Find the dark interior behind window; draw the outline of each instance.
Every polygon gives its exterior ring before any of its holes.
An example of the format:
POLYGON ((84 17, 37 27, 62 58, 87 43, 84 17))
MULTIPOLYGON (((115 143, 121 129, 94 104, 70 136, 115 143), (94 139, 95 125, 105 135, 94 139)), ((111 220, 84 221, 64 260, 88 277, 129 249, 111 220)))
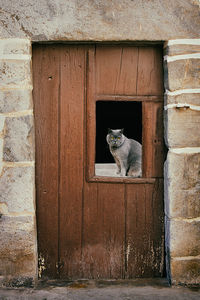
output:
POLYGON ((126 137, 134 139, 141 143, 142 143, 142 103, 134 101, 97 101, 96 104, 96 163, 114 163, 113 157, 110 153, 108 145, 106 141, 106 136, 109 128, 113 129, 117 129, 124 128, 124 134, 126 137))

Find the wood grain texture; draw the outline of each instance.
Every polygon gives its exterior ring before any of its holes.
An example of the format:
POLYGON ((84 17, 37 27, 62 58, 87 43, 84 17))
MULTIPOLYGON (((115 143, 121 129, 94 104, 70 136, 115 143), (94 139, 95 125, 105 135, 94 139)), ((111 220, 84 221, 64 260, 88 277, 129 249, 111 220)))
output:
POLYGON ((164 128, 163 123, 163 103, 158 103, 146 102, 142 104, 142 120, 143 135, 142 139, 143 151, 143 176, 148 178, 153 177, 163 177, 163 172, 164 150, 164 143, 163 132, 164 128))
POLYGON ((142 96, 134 95, 111 95, 101 94, 97 94, 95 98, 96 98, 97 101, 133 101, 133 102, 137 101, 142 102, 146 101, 157 102, 163 102, 163 97, 161 96, 155 96, 149 95, 151 96, 145 95, 140 95, 142 96))
POLYGON ((96 106, 95 97, 96 93, 95 88, 95 48, 91 46, 88 50, 87 55, 87 60, 86 79, 87 77, 86 86, 86 158, 87 160, 85 165, 87 180, 88 180, 95 175, 94 167, 95 165, 95 150, 96 128, 96 106))
POLYGON ((121 47, 103 46, 97 46, 96 51, 95 59, 96 65, 96 80, 97 94, 116 94, 127 95, 136 94, 137 77, 138 47, 119 46, 121 47))
POLYGON ((89 184, 88 182, 85 188, 84 217, 84 246, 83 250, 84 272, 84 278, 123 278, 124 270, 124 256, 125 222, 124 188, 124 184, 118 184, 118 185, 98 183, 99 184, 89 184))
POLYGON ((146 184, 141 189, 141 185, 126 185, 127 208, 126 231, 126 278, 145 277, 162 277, 164 268, 164 255, 163 251, 164 247, 164 226, 163 221, 164 217, 163 210, 163 183, 159 178, 154 185, 150 184, 146 184))
POLYGON ((61 59, 60 64, 61 68, 60 77, 60 125, 60 186, 60 204, 59 219, 60 223, 59 234, 59 251, 61 267, 59 276, 71 279, 80 278, 81 254, 82 232, 82 201, 83 179, 83 159, 84 111, 84 92, 85 70, 85 47, 73 46, 67 47, 63 46, 61 50, 61 59))
POLYGON ((154 183, 156 179, 154 178, 144 178, 146 177, 140 178, 122 177, 115 177, 99 176, 95 176, 91 178, 90 179, 88 182, 94 182, 99 183, 97 182, 110 183, 122 183, 131 184, 135 183, 140 184, 150 183, 154 183))
POLYGON ((147 277, 162 276, 163 272, 164 247, 163 204, 163 131, 162 112, 163 108, 162 97, 162 65, 161 61, 162 53, 159 48, 148 47, 76 45, 39 45, 33 47, 34 101, 36 136, 36 176, 38 237, 39 251, 44 259, 45 265, 43 277, 69 279, 88 278, 99 279, 147 277), (104 101, 133 101, 135 96, 135 101, 142 101, 143 151, 143 178, 109 178, 94 176, 95 155, 96 117, 96 101, 100 99, 104 101))
POLYGON ((163 78, 162 57, 162 52, 160 48, 148 47, 140 47, 139 50, 138 64, 137 85, 137 95, 162 95, 163 93, 163 78))
POLYGON ((34 103, 34 108, 36 135, 36 183, 37 217, 38 239, 38 251, 39 255, 44 261, 44 265, 45 269, 43 275, 48 275, 48 277, 53 278, 57 277, 56 263, 58 260, 58 156, 58 110, 59 88, 59 52, 57 47, 51 46, 38 46, 33 48, 33 79, 34 87, 33 91, 34 103))
POLYGON ((97 94, 118 95, 163 95, 163 79, 162 56, 161 48, 157 47, 141 47, 121 46, 117 47, 107 46, 97 46, 95 58, 96 66, 96 87, 97 94))

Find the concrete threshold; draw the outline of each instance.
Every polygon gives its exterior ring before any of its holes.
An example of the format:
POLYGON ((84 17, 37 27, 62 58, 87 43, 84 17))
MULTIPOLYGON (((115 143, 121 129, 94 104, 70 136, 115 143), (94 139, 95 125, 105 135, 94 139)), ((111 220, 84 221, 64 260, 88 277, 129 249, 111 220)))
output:
POLYGON ((168 300, 200 300, 200 291, 198 287, 191 289, 187 287, 177 286, 171 287, 166 279, 155 279, 144 279, 122 280, 78 280, 74 281, 62 280, 39 280, 34 288, 19 288, 9 287, 0 289, 0 300, 58 300, 112 300, 168 300))
POLYGON ((139 278, 137 279, 109 279, 90 280, 86 279, 74 280, 71 281, 67 280, 59 280, 61 279, 53 280, 38 280, 37 284, 37 288, 42 288, 51 286, 55 287, 58 286, 62 287, 79 288, 100 288, 112 286, 136 287, 143 287, 147 286, 158 287, 162 288, 163 287, 170 287, 170 285, 167 279, 165 278, 139 278))

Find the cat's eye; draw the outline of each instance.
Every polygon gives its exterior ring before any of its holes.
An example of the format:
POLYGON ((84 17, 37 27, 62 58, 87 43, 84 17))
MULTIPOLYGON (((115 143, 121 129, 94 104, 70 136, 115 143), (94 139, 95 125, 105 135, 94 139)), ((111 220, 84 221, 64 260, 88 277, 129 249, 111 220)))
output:
POLYGON ((116 139, 120 140, 122 138, 119 137, 116 139))

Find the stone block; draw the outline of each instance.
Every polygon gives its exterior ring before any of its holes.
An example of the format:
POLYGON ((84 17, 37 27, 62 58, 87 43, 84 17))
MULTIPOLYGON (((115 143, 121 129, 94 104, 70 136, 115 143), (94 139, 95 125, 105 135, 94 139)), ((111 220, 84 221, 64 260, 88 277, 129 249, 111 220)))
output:
POLYGON ((34 167, 10 167, 8 168, 4 167, 0 179, 0 213, 4 213, 6 209, 6 214, 11 213, 16 212, 14 213, 25 212, 35 212, 34 201, 35 201, 34 196, 34 167), (5 210, 1 212, 1 205, 5 205, 2 207, 5 210))
MULTIPOLYGON (((0 138, 0 163, 2 161, 3 157, 3 138, 0 138)), ((0 173, 1 173, 1 172, 0 171, 0 173)))
POLYGON ((171 56, 187 54, 200 53, 200 45, 183 44, 175 44, 177 45, 173 45, 167 46, 164 50, 164 55, 168 55, 171 56))
POLYGON ((8 213, 8 207, 6 203, 4 203, 0 202, 0 217, 3 215, 7 215, 8 213))
POLYGON ((2 172, 3 166, 3 138, 0 137, 0 177, 2 172))
POLYGON ((0 137, 2 137, 4 133, 4 128, 5 120, 5 116, 1 115, 0 116, 0 137))
POLYGON ((169 95, 165 95, 164 98, 164 105, 171 104, 184 103, 194 105, 199 105, 200 107, 200 93, 195 93, 191 94, 185 93, 186 94, 175 95, 173 96, 169 95))
POLYGON ((29 277, 36 278, 37 274, 36 273, 36 268, 37 262, 35 258, 35 256, 32 252, 32 254, 23 255, 19 254, 19 256, 17 259, 13 261, 12 258, 6 258, 0 257, 0 276, 3 276, 7 277, 12 278, 13 276, 18 278, 18 276, 29 277))
POLYGON ((200 221, 191 220, 183 219, 167 219, 166 222, 165 231, 166 229, 167 244, 169 249, 170 255, 170 257, 177 257, 196 256, 200 255, 200 221))
POLYGON ((32 109, 33 108, 32 101, 32 91, 30 90, 0 90, 0 113, 7 113, 20 111, 32 109))
POLYGON ((0 219, 1 232, 0 239, 0 276, 12 275, 13 276, 36 276, 36 268, 37 264, 36 259, 36 234, 34 218, 31 216, 10 217, 6 216, 2 216, 0 219))
POLYGON ((0 44, 1 54, 5 55, 12 54, 26 54, 30 55, 31 53, 31 43, 29 39, 25 39, 14 38, 10 39, 0 39, 0 44))
POLYGON ((170 108, 164 112, 165 132, 165 141, 168 148, 191 147, 200 147, 200 111, 196 111, 189 108, 170 108))
POLYGON ((167 78, 165 85, 166 89, 173 91, 181 89, 186 89, 199 88, 200 84, 200 59, 187 59, 183 60, 178 60, 170 62, 164 64, 165 74, 167 78))
POLYGON ((195 285, 200 283, 200 259, 194 259, 182 259, 180 260, 172 259, 171 264, 171 276, 172 284, 182 284, 195 285))
POLYGON ((2 61, 1 59, 0 64, 0 84, 1 86, 20 85, 20 86, 27 85, 31 85, 31 70, 30 61, 28 60, 16 60, 2 61))
POLYGON ((200 217, 200 178, 199 165, 200 167, 200 153, 174 153, 169 150, 164 170, 165 174, 164 176, 165 198, 165 212, 168 217, 173 218, 183 217, 184 218, 195 218, 200 217))
POLYGON ((119 40, 136 41, 140 40, 153 41, 187 38, 199 38, 199 2, 196 0, 186 0, 176 1, 172 0, 164 1, 157 0, 151 1, 139 1, 135 0, 111 1, 100 0, 96 1, 87 0, 81 1, 67 0, 53 1, 39 0, 41 1, 22 0, 20 1, 1 1, 1 23, 1 37, 28 37, 35 41, 53 41, 76 41, 84 40, 87 41, 115 41, 119 40))
POLYGON ((33 116, 31 115, 26 115, 28 116, 16 117, 10 117, 6 118, 5 123, 5 127, 4 150, 4 160, 13 162, 16 161, 30 161, 34 160, 34 139, 33 120, 33 116))

